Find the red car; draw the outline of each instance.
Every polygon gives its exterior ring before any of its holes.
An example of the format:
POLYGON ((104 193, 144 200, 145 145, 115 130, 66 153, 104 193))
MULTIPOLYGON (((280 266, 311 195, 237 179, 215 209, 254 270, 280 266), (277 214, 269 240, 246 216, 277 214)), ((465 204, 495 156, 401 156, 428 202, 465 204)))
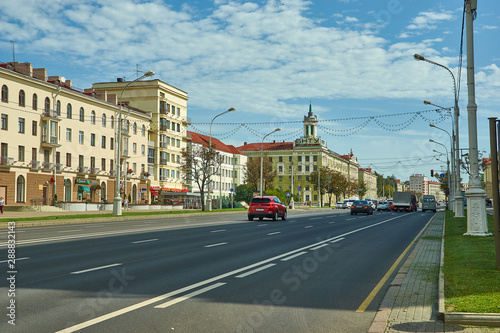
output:
POLYGON ((274 196, 259 196, 253 198, 250 204, 248 212, 248 220, 251 221, 257 216, 262 221, 264 217, 271 218, 276 221, 280 216, 282 220, 286 220, 287 216, 287 210, 286 206, 282 203, 278 197, 274 196))

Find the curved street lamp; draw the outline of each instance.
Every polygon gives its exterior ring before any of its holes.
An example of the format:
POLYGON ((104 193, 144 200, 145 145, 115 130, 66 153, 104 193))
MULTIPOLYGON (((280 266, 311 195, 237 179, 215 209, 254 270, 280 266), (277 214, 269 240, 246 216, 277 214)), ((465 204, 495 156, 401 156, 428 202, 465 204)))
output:
MULTIPOLYGON (((213 150, 212 143, 212 135, 211 137, 212 125, 213 123, 216 118, 225 114, 237 110, 233 107, 232 107, 227 110, 221 113, 216 115, 212 120, 210 124, 209 137, 209 150, 213 150)), ((207 188, 207 196, 208 210, 211 211, 212 209, 211 201, 210 190, 211 181, 210 172, 209 173, 207 188)), ((212 157, 212 154, 208 155, 212 157)))
MULTIPOLYGON (((115 196, 113 202, 113 215, 122 215, 121 199, 120 192, 120 188, 121 154, 121 128, 122 126, 121 121, 123 106, 124 105, 120 102, 120 106, 119 113, 116 124, 115 154, 116 163, 115 188, 115 196)), ((125 89, 129 86, 135 82, 142 80, 144 78, 149 77, 155 75, 154 71, 149 71, 140 77, 126 84, 122 90, 119 101, 122 99, 125 89)))
POLYGON ((275 130, 265 135, 262 140, 261 147, 260 172, 260 196, 264 195, 263 194, 263 143, 265 138, 270 135, 278 131, 282 131, 281 130, 280 128, 276 128, 275 130))
MULTIPOLYGON (((424 56, 418 54, 414 54, 414 59, 420 61, 424 61, 439 67, 443 68, 448 71, 451 76, 453 81, 454 97, 454 151, 455 179, 455 203, 454 207, 455 217, 464 217, 464 204, 462 196, 460 194, 460 168, 459 161, 460 163, 459 150, 459 124, 458 122, 460 114, 458 103, 457 84, 453 72, 447 67, 443 65, 425 58, 424 56)), ((428 103, 432 105, 434 104, 428 103)))
POLYGON ((429 126, 435 128, 444 132, 447 133, 450 139, 451 166, 450 182, 451 194, 451 201, 453 205, 452 207, 454 207, 454 202, 456 194, 456 185, 455 180, 457 175, 456 174, 454 159, 454 150, 452 137, 449 132, 433 124, 429 124, 429 126))

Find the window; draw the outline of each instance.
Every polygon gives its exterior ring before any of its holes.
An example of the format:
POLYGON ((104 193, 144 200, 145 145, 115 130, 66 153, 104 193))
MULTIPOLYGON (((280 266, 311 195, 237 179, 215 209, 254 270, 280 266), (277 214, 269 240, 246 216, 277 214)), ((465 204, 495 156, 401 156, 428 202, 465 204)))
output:
POLYGON ((24 162, 25 160, 25 147, 23 146, 18 146, 18 161, 20 162, 24 162))
POLYGON ((114 170, 114 162, 111 158, 110 162, 109 166, 110 164, 110 170, 114 170))
POLYGON ((93 133, 91 133, 91 137, 90 142, 91 146, 95 146, 95 134, 93 133))
POLYGON ((85 108, 81 107, 79 113, 79 120, 80 122, 84 122, 84 109, 85 108))
POLYGON ((72 130, 71 128, 67 128, 66 131, 66 140, 67 142, 71 142, 72 140, 72 130))
POLYGON ((111 137, 110 140, 110 149, 113 150, 114 148, 114 138, 111 137))
POLYGON ((70 103, 68 103, 67 106, 67 117, 68 119, 72 119, 72 107, 70 103))
POLYGON ((32 108, 33 110, 37 110, 37 95, 35 94, 33 94, 32 101, 32 108))
POLYGON ((66 165, 67 167, 71 167, 71 153, 66 153, 66 165))
POLYGON ((37 121, 32 121, 32 135, 35 136, 37 135, 37 130, 38 124, 37 126, 37 121))
POLYGON ((177 139, 177 147, 180 147, 180 139, 177 139))
POLYGON ((91 124, 95 125, 95 124, 96 118, 95 120, 96 114, 94 110, 92 110, 91 113, 91 124))
POLYGON ((302 156, 298 156, 298 162, 302 162, 302 156))
POLYGON ((308 172, 310 171, 310 167, 308 166, 309 165, 305 166, 305 171, 308 172))
POLYGON ((175 115, 175 106, 172 105, 171 112, 171 113, 175 115))
POLYGON ((106 148, 106 136, 102 136, 101 144, 101 148, 106 148))
POLYGON ((24 203, 25 201, 25 192, 26 188, 25 179, 23 175, 19 176, 18 175, 16 187, 17 186, 16 202, 20 203, 24 203))
POLYGON ((84 144, 84 133, 83 131, 79 131, 79 144, 84 144))
POLYGON ((176 124, 177 128, 177 132, 180 132, 180 124, 178 123, 176 124))
POLYGON ((57 116, 61 116, 61 103, 62 102, 58 101, 57 100, 56 107, 57 116))
POLYGON ((105 171, 106 169, 106 160, 107 159, 103 158, 101 160, 101 167, 102 171, 105 171))
POLYGON ((112 130, 114 127, 114 116, 111 116, 110 121, 111 125, 110 123, 112 130))
POLYGON ((175 178, 175 170, 171 170, 171 178, 175 178))
POLYGON ((45 99, 44 107, 44 111, 49 112, 50 110, 50 100, 47 96, 45 99))
POLYGON ((177 116, 180 116, 180 108, 177 107, 177 116))
POLYGON ((298 181, 302 181, 302 176, 298 176, 298 181))
POLYGON ((37 161, 37 148, 32 148, 32 161, 37 161))
POLYGON ((145 156, 145 145, 141 145, 141 155, 144 156, 145 156))
POLYGON ((316 155, 313 156, 313 161, 316 162, 317 162, 318 158, 318 156, 316 155))
POLYGON ((8 87, 5 85, 2 86, 1 97, 1 101, 4 102, 8 102, 8 87))
POLYGON ((146 130, 145 125, 142 125, 141 133, 144 138, 145 136, 145 134, 146 130))
POLYGON ((79 155, 79 166, 82 167, 84 166, 84 157, 83 155, 79 155))
POLYGON ((24 90, 20 90, 19 93, 19 106, 24 107, 25 107, 25 94, 24 90))
POLYGON ((297 168, 297 169, 300 173, 302 171, 302 167, 300 164, 297 168))
POLYGON ((135 143, 133 143, 133 153, 134 155, 137 154, 137 144, 135 143))
POLYGON ((305 162, 309 162, 310 160, 310 156, 305 156, 305 162))
POLYGON ((278 159, 279 162, 283 162, 283 157, 281 156, 279 156, 278 159))
POLYGON ((25 133, 25 119, 23 118, 18 118, 18 133, 25 133))
POLYGON ((309 181, 309 176, 305 176, 305 180, 308 181, 309 181))
POLYGON ((133 134, 136 135, 137 133, 137 125, 134 121, 133 128, 133 134))

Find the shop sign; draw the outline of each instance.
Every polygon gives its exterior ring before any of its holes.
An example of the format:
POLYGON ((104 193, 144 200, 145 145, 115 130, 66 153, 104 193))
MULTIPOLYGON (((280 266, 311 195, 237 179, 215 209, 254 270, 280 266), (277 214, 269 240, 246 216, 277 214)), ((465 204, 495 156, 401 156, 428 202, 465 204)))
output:
POLYGON ((90 185, 90 181, 87 179, 75 179, 75 184, 81 184, 90 185))
POLYGON ((147 188, 141 188, 140 191, 147 191, 147 188))

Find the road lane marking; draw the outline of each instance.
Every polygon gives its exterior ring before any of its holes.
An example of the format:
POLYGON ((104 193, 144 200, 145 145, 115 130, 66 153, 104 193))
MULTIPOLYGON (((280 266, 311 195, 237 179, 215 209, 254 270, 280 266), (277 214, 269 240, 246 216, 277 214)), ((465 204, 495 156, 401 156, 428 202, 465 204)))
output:
POLYGON ((307 254, 307 252, 303 251, 298 253, 297 253, 288 257, 281 259, 281 261, 287 261, 302 255, 305 254, 307 254))
POLYGON ((349 218, 351 219, 346 219, 346 221, 354 220, 358 218, 349 218))
MULTIPOLYGON (((24 258, 19 258, 13 259, 16 261, 27 260, 31 258, 29 257, 22 257, 24 258)), ((5 263, 9 261, 10 260, 2 260, 4 261, 0 261, 0 263, 5 263)))
POLYGON ((416 237, 413 240, 398 258, 384 276, 375 287, 372 291, 363 302, 355 312, 364 312, 369 305, 371 303, 382 287, 392 274, 406 254, 417 240, 418 240, 421 235, 427 228, 433 219, 432 217, 429 221, 416 237))
POLYGON ((314 226, 310 225, 308 226, 303 227, 305 228, 312 228, 314 226))
POLYGON ((329 222, 329 224, 334 224, 336 222, 329 222))
POLYGON ((344 238, 341 238, 334 240, 329 243, 335 243, 339 241, 346 239, 344 238))
POLYGON ((215 233, 222 232, 226 231, 226 229, 218 229, 220 230, 215 230, 211 231, 211 233, 215 233))
POLYGON ((323 217, 316 217, 312 218, 309 218, 309 220, 312 220, 323 219, 323 217))
POLYGON ((84 270, 73 272, 69 273, 72 274, 80 274, 92 271, 103 269, 111 267, 113 267, 118 266, 123 264, 120 263, 116 263, 114 264, 103 266, 97 267, 84 270))
POLYGON ((253 274, 271 267, 277 265, 273 263, 266 265, 255 269, 244 273, 239 275, 235 276, 235 278, 243 278, 245 277, 253 274))
POLYGON ((193 292, 184 296, 179 297, 171 301, 155 306, 155 308, 165 308, 173 305, 191 298, 219 287, 226 284, 227 283, 216 283, 216 284, 209 286, 199 290, 193 292))
POLYGON ((260 227, 261 226, 267 226, 267 224, 258 224, 260 225, 256 225, 260 227))
POLYGON ((158 241, 160 239, 147 239, 149 240, 144 240, 131 242, 132 244, 136 244, 148 242, 158 241))
POLYGON ((82 231, 82 229, 78 229, 76 230, 69 230, 55 231, 59 233, 68 232, 73 232, 82 231))
POLYGON ((279 234, 281 234, 281 232, 274 232, 266 234, 269 236, 279 234))
POLYGON ((220 243, 214 244, 203 246, 207 248, 219 246, 228 244, 227 242, 224 242, 220 243))
POLYGON ((406 215, 398 215, 398 216, 364 227, 353 230, 340 235, 329 238, 325 240, 296 249, 249 265, 214 277, 197 283, 144 301, 112 312, 64 329, 55 333, 70 333, 75 332, 84 328, 89 327, 107 320, 135 310, 155 303, 165 299, 179 294, 222 279, 270 262, 285 258, 297 253, 327 242, 330 242, 348 235, 356 233, 363 230, 387 223, 393 220, 404 217, 406 215))
POLYGON ((330 246, 331 243, 335 243, 345 239, 346 238, 340 238, 330 242, 330 244, 328 243, 324 243, 326 244, 319 245, 310 249, 310 250, 314 250, 313 251, 323 247, 330 246))

